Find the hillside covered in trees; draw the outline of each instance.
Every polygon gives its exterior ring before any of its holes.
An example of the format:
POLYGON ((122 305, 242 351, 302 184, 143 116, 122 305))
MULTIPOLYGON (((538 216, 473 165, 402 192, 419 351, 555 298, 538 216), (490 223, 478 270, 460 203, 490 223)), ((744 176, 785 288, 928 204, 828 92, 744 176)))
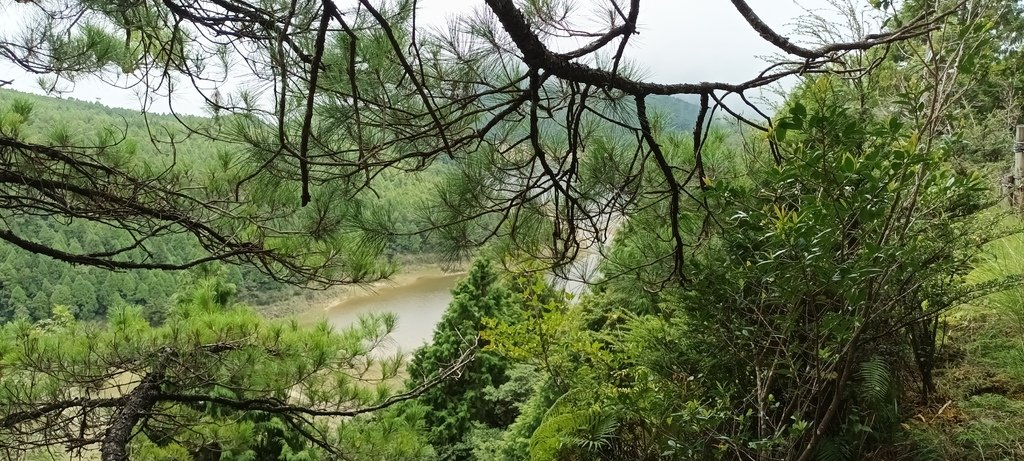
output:
POLYGON ((452 18, 447 29, 418 24, 419 3, 387 0, 187 0, 38 2, 2 4, 23 14, 0 37, 0 58, 53 84, 94 76, 170 98, 185 90, 205 99, 209 116, 152 115, 0 89, 0 339, 0 455, 7 459, 198 460, 860 460, 1021 459, 1024 455, 1024 245, 1019 184, 1004 183, 1014 150, 1013 128, 1024 121, 1023 9, 1017 0, 835 2, 833 14, 808 13, 791 33, 775 29, 745 0, 730 0, 729 10, 778 53, 760 72, 738 81, 659 82, 648 78, 630 43, 643 28, 646 0, 596 0, 583 10, 561 1, 484 0, 475 12, 452 18), (395 350, 396 316, 376 311, 344 325, 264 317, 254 305, 312 289, 388 279, 413 257, 442 265, 469 262, 428 343, 413 351, 395 350), (752 101, 754 94, 783 81, 796 81, 771 114, 752 101), (588 290, 570 295, 552 282, 593 262, 588 290))
MULTIPOLYGON (((125 109, 109 108, 94 102, 53 98, 0 89, 0 112, 4 120, 0 130, 40 141, 66 145, 108 143, 141 162, 156 166, 180 162, 187 169, 202 168, 216 162, 220 151, 231 147, 186 131, 174 116, 145 114, 125 109)), ((75 266, 9 244, 0 246, 0 271, 5 282, 0 292, 0 319, 9 320, 20 317, 38 320, 48 318, 53 305, 67 306, 79 320, 102 319, 111 308, 127 303, 145 307, 144 312, 153 319, 162 319, 182 281, 180 273, 162 271, 114 272, 100 268, 75 266)), ((26 217, 10 219, 7 223, 18 234, 31 235, 35 241, 58 250, 78 254, 84 251, 105 252, 128 246, 132 243, 131 237, 115 227, 81 220, 49 220, 26 217)), ((434 180, 446 166, 440 165, 422 178, 410 180, 397 175, 380 180, 378 188, 400 231, 411 234, 415 199, 431 194, 434 180)), ((217 265, 203 270, 217 272, 225 281, 237 285, 241 299, 256 304, 282 300, 300 293, 244 265, 217 265)), ((202 255, 203 249, 185 237, 164 238, 149 250, 160 260, 183 262, 202 255)), ((398 258, 440 253, 443 248, 427 236, 396 236, 389 241, 389 253, 398 258)), ((682 130, 691 128, 697 110, 684 101, 661 97, 655 105, 673 127, 682 130)), ((197 124, 210 120, 192 116, 184 119, 197 124)))

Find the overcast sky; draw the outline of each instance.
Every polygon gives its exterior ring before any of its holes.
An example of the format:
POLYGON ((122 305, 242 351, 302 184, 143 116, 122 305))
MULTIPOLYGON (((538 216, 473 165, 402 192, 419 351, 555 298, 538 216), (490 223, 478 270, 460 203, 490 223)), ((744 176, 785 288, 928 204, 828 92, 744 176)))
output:
MULTIPOLYGON (((643 0, 639 17, 639 34, 632 38, 628 56, 646 70, 650 80, 664 83, 707 80, 740 81, 754 77, 766 64, 762 57, 776 51, 750 28, 727 0, 643 0)), ((771 26, 785 35, 793 34, 795 20, 809 10, 820 11, 828 6, 828 0, 747 0, 752 8, 771 26)), ((139 97, 131 91, 115 89, 96 81, 79 81, 69 95, 82 100, 97 100, 108 105, 138 109, 140 105, 139 97)), ((446 18, 482 5, 482 0, 419 0, 421 23, 441 25, 446 18)), ((0 65, 0 79, 15 81, 10 87, 20 90, 41 93, 35 76, 27 74, 3 61, 0 65)), ((13 0, 0 0, 0 30, 14 30, 11 26, 18 22, 19 10, 31 7, 31 3, 17 3, 13 0)), ((199 110, 198 98, 175 102, 176 109, 192 112, 199 110)), ((578 4, 589 5, 589 0, 580 0, 578 4)))

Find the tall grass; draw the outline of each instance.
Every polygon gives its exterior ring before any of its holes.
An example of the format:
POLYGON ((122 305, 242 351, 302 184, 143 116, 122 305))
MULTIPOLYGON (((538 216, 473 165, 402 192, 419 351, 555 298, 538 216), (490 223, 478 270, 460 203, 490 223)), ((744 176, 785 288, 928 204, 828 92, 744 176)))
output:
MULTIPOLYGON (((1024 234, 1014 234, 992 242, 987 247, 984 255, 975 267, 969 278, 971 282, 980 283, 1024 275, 1024 234)), ((985 297, 984 303, 995 310, 995 314, 1012 322, 1018 333, 1024 334, 1024 285, 1018 284, 985 297)))
MULTIPOLYGON (((981 460, 1024 460, 1024 326, 1024 285, 1012 282, 1024 275, 1024 233, 1018 232, 989 243, 966 281, 972 284, 1006 281, 1005 288, 951 310, 948 319, 955 325, 948 333, 946 345, 954 351, 940 373, 940 388, 949 402, 944 405, 944 414, 924 412, 919 421, 909 421, 904 425, 914 448, 914 459, 981 460)), ((1015 217, 999 223, 1008 226, 1008 231, 1020 225, 1015 217)))

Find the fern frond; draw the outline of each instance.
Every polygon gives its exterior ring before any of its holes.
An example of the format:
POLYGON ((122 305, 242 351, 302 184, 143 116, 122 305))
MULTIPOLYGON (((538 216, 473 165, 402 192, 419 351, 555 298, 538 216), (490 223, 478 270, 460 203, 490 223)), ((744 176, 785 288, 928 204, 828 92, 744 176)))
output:
POLYGON ((884 406, 887 397, 890 393, 892 382, 892 374, 889 366, 880 356, 874 356, 861 364, 857 372, 857 376, 859 383, 858 391, 862 400, 863 401, 874 407, 884 406))
POLYGON ((590 410, 580 417, 581 426, 571 435, 566 439, 572 444, 591 453, 595 453, 610 446, 619 426, 618 418, 612 412, 604 410, 590 410))
POLYGON ((530 459, 537 460, 557 459, 562 451, 581 451, 592 455, 596 455, 611 446, 620 424, 615 409, 602 408, 574 411, 557 415, 548 415, 530 438, 530 459))
POLYGON ((841 438, 833 438, 824 439, 818 449, 815 457, 817 461, 847 461, 853 458, 853 448, 846 441, 841 438))

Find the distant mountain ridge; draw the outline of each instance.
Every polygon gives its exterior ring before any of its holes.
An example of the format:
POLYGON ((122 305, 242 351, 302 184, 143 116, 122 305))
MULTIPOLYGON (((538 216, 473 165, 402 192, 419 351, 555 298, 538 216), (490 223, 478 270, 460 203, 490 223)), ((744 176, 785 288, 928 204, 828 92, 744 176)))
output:
MULTIPOLYGON (((16 99, 26 100, 32 103, 36 114, 50 114, 56 112, 76 112, 91 113, 101 118, 103 122, 119 121, 123 119, 132 120, 141 119, 143 114, 141 110, 109 106, 96 101, 89 101, 72 97, 58 97, 42 95, 12 89, 0 88, 0 105, 5 105, 16 99)), ((176 123, 178 118, 186 120, 198 120, 203 118, 191 115, 181 115, 177 116, 153 112, 149 112, 145 115, 152 121, 157 120, 161 122, 176 123)))
MULTIPOLYGON (((80 112, 84 114, 93 113, 100 121, 110 123, 117 127, 122 119, 136 121, 135 126, 141 125, 141 112, 137 110, 108 106, 98 102, 79 99, 71 97, 61 98, 0 88, 0 105, 8 104, 13 99, 21 98, 29 100, 39 109, 36 115, 51 114, 58 112, 80 112)), ((692 131, 699 111, 698 105, 675 96, 652 95, 648 97, 648 104, 650 108, 666 117, 667 127, 672 130, 685 131, 692 131)), ((147 115, 151 122, 158 121, 164 123, 177 122, 172 115, 151 113, 147 115)), ((191 116, 181 116, 189 120, 197 120, 201 117, 191 116)), ((94 127, 100 124, 89 124, 94 127)))
POLYGON ((685 100, 679 97, 669 96, 653 95, 648 97, 648 105, 652 108, 662 113, 668 117, 667 124, 670 129, 681 131, 692 131, 696 121, 700 109, 698 105, 685 100))

